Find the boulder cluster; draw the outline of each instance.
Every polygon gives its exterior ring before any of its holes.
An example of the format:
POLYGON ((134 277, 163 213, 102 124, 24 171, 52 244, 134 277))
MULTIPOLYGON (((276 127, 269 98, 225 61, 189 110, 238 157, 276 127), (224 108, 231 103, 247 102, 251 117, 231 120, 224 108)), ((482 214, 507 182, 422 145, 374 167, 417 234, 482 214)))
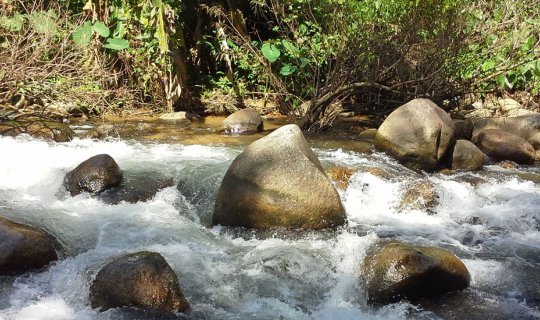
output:
POLYGON ((375 135, 375 147, 387 153, 409 168, 431 172, 437 169, 446 168, 454 170, 461 170, 472 171, 481 169, 486 161, 490 159, 497 161, 508 160, 521 164, 532 164, 537 157, 536 152, 540 146, 540 114, 529 114, 517 117, 505 118, 489 118, 473 120, 453 120, 446 112, 431 101, 426 99, 414 99, 392 112, 378 129, 375 135))

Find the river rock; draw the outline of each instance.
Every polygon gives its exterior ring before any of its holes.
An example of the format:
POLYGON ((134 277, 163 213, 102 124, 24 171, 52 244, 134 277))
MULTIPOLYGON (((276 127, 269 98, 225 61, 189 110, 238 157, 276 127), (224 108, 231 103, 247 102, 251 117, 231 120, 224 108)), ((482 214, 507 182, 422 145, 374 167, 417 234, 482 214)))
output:
POLYGON ((372 128, 362 131, 358 136, 358 138, 361 140, 372 141, 374 140, 377 133, 377 129, 372 128))
POLYGON ((500 118, 487 118, 474 121, 474 126, 473 137, 479 134, 481 131, 489 129, 497 129, 509 132, 519 136, 527 140, 536 134, 540 132, 540 114, 536 113, 534 114, 516 117, 500 118))
POLYGON ((535 151, 531 144, 521 137, 506 131, 491 129, 484 130, 479 133, 473 138, 473 142, 487 155, 498 160, 509 160, 514 161, 520 164, 530 164, 534 162, 535 156, 535 151))
POLYGON ((147 201, 151 199, 162 189, 173 186, 174 182, 172 178, 164 178, 156 177, 154 173, 147 173, 144 175, 140 175, 134 176, 124 175, 122 184, 118 187, 114 187, 106 190, 98 194, 99 199, 107 203, 115 205, 121 202, 134 203, 147 201))
POLYGON ((422 180, 420 181, 416 181, 406 185, 404 194, 398 207, 398 211, 403 211, 407 209, 426 210, 430 214, 435 214, 434 209, 438 204, 439 197, 437 192, 433 183, 428 180, 422 180))
POLYGON ((375 138, 375 145, 378 149, 386 152, 408 167, 429 171, 434 170, 449 148, 455 142, 454 133, 454 123, 448 114, 431 101, 426 99, 414 99, 392 112, 379 128, 375 138))
POLYGON ((350 179, 351 177, 355 172, 355 171, 349 168, 341 166, 334 166, 332 167, 327 169, 326 172, 331 181, 333 181, 338 189, 342 190, 346 190, 349 184, 350 179))
POLYGON ((345 223, 345 212, 338 193, 326 175, 318 159, 308 145, 298 125, 286 125, 249 145, 233 162, 226 173, 218 192, 214 210, 213 223, 222 225, 264 229, 274 227, 317 229, 339 226, 345 223))
POLYGON ((453 153, 451 166, 452 170, 458 170, 473 171, 478 170, 482 168, 485 162, 485 154, 477 147, 471 142, 467 140, 457 140, 453 153))
POLYGON ((235 133, 250 132, 258 132, 263 131, 264 127, 262 118, 258 112, 253 108, 245 108, 247 109, 242 109, 228 116, 223 122, 223 126, 226 131, 235 133))
POLYGON ((458 140, 462 139, 466 140, 470 140, 472 137, 474 126, 473 122, 469 119, 461 120, 452 120, 454 121, 454 125, 455 139, 458 140))
POLYGON ((448 250, 436 247, 427 247, 417 246, 396 242, 391 242, 384 244, 377 245, 369 250, 362 266, 362 277, 365 282, 369 301, 373 303, 390 303, 405 299, 431 298, 448 292, 466 289, 470 283, 470 274, 463 262, 448 250))
POLYGON ((80 164, 66 175, 64 179, 64 185, 73 197, 83 192, 88 192, 94 194, 96 194, 110 188, 119 186, 121 184, 123 176, 122 171, 112 157, 106 154, 100 154, 90 158, 80 164))
POLYGON ((28 226, 20 224, 2 217, 0 217, 0 275, 23 273, 31 269, 40 268, 49 264, 49 263, 58 259, 57 254, 55 250, 53 238, 41 230, 28 226))
POLYGON ((17 136, 21 134, 27 134, 34 138, 44 139, 59 142, 67 142, 72 140, 76 133, 66 124, 58 122, 34 120, 36 121, 12 121, 0 123, 0 135, 9 136, 17 136))
POLYGON ((98 273, 90 288, 90 299, 92 308, 99 308, 104 311, 112 308, 125 307, 131 307, 169 312, 181 312, 189 308, 189 304, 182 294, 177 276, 164 258, 158 253, 143 251, 126 255, 116 259, 104 266, 98 273))
POLYGON ((159 116, 159 120, 164 121, 178 123, 182 123, 189 124, 192 122, 191 121, 188 117, 188 116, 187 112, 181 111, 180 112, 176 112, 161 114, 163 115, 159 116))
POLYGON ((540 133, 536 133, 528 139, 528 142, 532 145, 535 150, 540 149, 540 133))

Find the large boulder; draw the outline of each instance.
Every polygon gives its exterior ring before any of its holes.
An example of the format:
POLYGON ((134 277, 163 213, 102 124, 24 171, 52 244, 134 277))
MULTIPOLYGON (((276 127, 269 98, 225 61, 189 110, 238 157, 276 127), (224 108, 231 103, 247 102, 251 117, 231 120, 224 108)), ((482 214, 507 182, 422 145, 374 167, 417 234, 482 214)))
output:
POLYGON ((66 175, 64 179, 64 185, 73 197, 83 192, 88 192, 94 194, 99 193, 107 189, 118 186, 121 184, 123 176, 122 171, 112 157, 106 154, 101 154, 92 157, 84 161, 66 175))
POLYGON ((120 307, 132 307, 169 312, 180 312, 190 308, 188 303, 181 291, 178 279, 175 273, 163 257, 158 253, 144 251, 126 255, 116 259, 104 266, 98 273, 90 288, 91 307, 105 310, 120 307))
POLYGON ((540 131, 540 114, 537 113, 533 114, 516 117, 500 118, 487 118, 474 121, 474 129, 473 136, 478 135, 481 131, 489 129, 497 129, 509 132, 519 136, 527 140, 540 131))
POLYGON ((454 134, 454 123, 448 114, 431 101, 426 99, 414 99, 392 112, 379 128, 375 138, 375 144, 376 148, 389 154, 405 165, 414 169, 433 171, 445 155, 448 148, 452 146, 455 141, 454 134))
POLYGON ((470 274, 462 261, 449 251, 441 248, 415 246, 397 242, 391 242, 374 246, 368 253, 362 266, 362 277, 365 282, 369 301, 373 303, 388 303, 406 299, 430 298, 448 292, 466 289, 470 283, 470 274))
POLYGON ((49 263, 58 259, 55 249, 55 242, 53 238, 39 229, 17 223, 0 216, 0 275, 22 273, 35 268, 40 268, 49 264, 49 263))
POLYGON ((531 144, 521 137, 506 131, 494 129, 488 129, 482 131, 473 137, 473 142, 487 155, 497 160, 510 160, 522 164, 530 164, 534 162, 535 156, 535 151, 531 144))
POLYGON ((252 228, 267 228, 276 227, 318 229, 339 226, 345 223, 346 215, 338 194, 326 175, 318 159, 307 144, 299 127, 295 125, 285 125, 269 135, 252 143, 233 161, 222 182, 216 200, 213 219, 213 223, 230 226, 240 226, 252 228))
POLYGON ((477 147, 471 142, 466 140, 458 140, 454 148, 451 165, 452 170, 458 170, 473 171, 478 170, 482 168, 485 162, 485 154, 477 147))
POLYGON ((228 132, 236 133, 249 132, 258 132, 263 131, 264 127, 262 118, 258 112, 253 108, 245 108, 247 109, 242 109, 234 113, 229 116, 223 121, 223 125, 224 129, 228 132))

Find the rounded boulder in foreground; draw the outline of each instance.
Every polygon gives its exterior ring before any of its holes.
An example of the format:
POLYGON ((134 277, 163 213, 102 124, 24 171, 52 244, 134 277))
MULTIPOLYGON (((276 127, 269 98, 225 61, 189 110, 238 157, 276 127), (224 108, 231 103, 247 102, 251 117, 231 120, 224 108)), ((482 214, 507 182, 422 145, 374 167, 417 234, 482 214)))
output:
POLYGON ((247 109, 242 109, 228 116, 223 122, 223 126, 226 131, 235 133, 252 132, 258 132, 263 131, 264 127, 263 120, 260 114, 253 108, 245 108, 247 109))
POLYGON ((484 165, 486 156, 482 151, 471 142, 467 140, 458 140, 455 145, 452 157, 452 161, 451 166, 452 170, 460 170, 471 171, 480 170, 484 165))
POLYGON ((41 230, 28 226, 20 224, 0 216, 0 275, 13 274, 19 274, 35 268, 40 268, 47 265, 52 261, 56 261, 58 257, 54 247, 54 243, 52 238, 41 230))
POLYGON ((362 266, 362 273, 368 293, 368 300, 373 303, 390 303, 405 299, 414 299, 434 297, 448 292, 466 289, 470 283, 470 274, 463 262, 448 250, 436 247, 429 247, 415 246, 397 242, 391 242, 385 244, 377 245, 368 253, 362 266))
POLYGON ((90 298, 92 307, 104 310, 121 307, 131 307, 168 312, 180 312, 188 309, 189 305, 181 291, 177 276, 163 257, 158 253, 144 251, 130 254, 118 258, 104 266, 98 273, 90 289, 90 298))
POLYGON ((118 186, 121 184, 123 176, 122 171, 112 157, 106 154, 101 154, 92 157, 83 162, 65 176, 64 181, 64 185, 73 197, 83 192, 87 192, 96 194, 110 188, 118 186))
POLYGON ((454 131, 454 123, 448 114, 434 103, 427 99, 415 99, 398 108, 391 113, 379 128, 375 137, 375 144, 376 148, 389 154, 406 166, 418 170, 433 171, 442 159, 450 146, 455 142, 454 131))
POLYGON ((320 229, 344 225, 346 217, 339 195, 326 175, 318 159, 306 142, 298 125, 285 125, 269 135, 252 143, 235 159, 229 168, 221 184, 216 201, 213 219, 214 224, 264 229, 274 227, 320 229))

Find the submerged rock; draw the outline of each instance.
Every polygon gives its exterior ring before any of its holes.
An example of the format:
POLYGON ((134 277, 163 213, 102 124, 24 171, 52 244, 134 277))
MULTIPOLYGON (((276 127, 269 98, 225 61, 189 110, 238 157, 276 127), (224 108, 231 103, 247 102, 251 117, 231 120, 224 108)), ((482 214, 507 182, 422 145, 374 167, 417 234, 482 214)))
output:
POLYGON ((362 276, 366 286, 368 295, 368 300, 373 303, 389 303, 398 301, 402 299, 414 299, 434 297, 445 293, 464 289, 469 286, 471 277, 463 262, 448 250, 435 247, 424 247, 395 242, 391 242, 374 246, 368 253, 362 266, 362 276))
POLYGON ((454 130, 454 123, 448 114, 434 103, 426 99, 414 99, 392 112, 379 128, 375 138, 375 144, 376 148, 389 154, 394 157, 403 164, 414 169, 433 171, 446 153, 448 148, 455 143, 454 130))
POLYGON ((53 238, 41 230, 28 226, 20 224, 2 217, 0 217, 0 275, 23 273, 31 269, 38 268, 48 265, 51 261, 56 261, 58 257, 54 247, 54 242, 53 238))
POLYGON ((144 202, 151 199, 162 189, 173 186, 174 182, 172 178, 164 179, 166 178, 157 178, 151 173, 144 176, 124 177, 123 182, 119 187, 113 187, 102 192, 97 196, 104 202, 111 204, 117 204, 123 201, 130 203, 144 202))
POLYGON ((80 164, 66 175, 64 179, 64 185, 73 197, 83 192, 87 192, 96 194, 110 188, 118 186, 121 184, 123 176, 122 171, 112 157, 106 154, 101 154, 90 158, 80 164))
POLYGON ((189 308, 189 304, 183 295, 176 274, 162 256, 158 253, 144 251, 126 255, 116 259, 104 266, 98 273, 90 289, 90 298, 92 307, 104 310, 120 307, 134 307, 144 309, 152 309, 167 312, 181 312, 189 308))
POLYGON ((227 132, 239 133, 248 132, 258 132, 263 131, 264 127, 262 118, 258 112, 253 108, 245 108, 247 109, 242 109, 232 114, 226 118, 223 122, 223 126, 227 132))
POLYGON ((233 161, 226 174, 219 189, 214 210, 213 223, 229 226, 239 226, 264 229, 274 227, 319 229, 344 225, 346 216, 339 195, 325 173, 318 159, 306 142, 300 128, 295 125, 285 125, 269 135, 252 143, 233 161))
POLYGON ((398 207, 398 211, 403 211, 407 209, 426 210, 431 214, 435 214, 434 209, 438 204, 439 197, 433 184, 433 183, 427 180, 417 181, 407 185, 406 190, 398 207))
POLYGON ((477 147, 471 142, 466 140, 458 140, 455 145, 452 157, 452 161, 451 166, 452 170, 460 170, 473 171, 478 170, 482 168, 485 162, 485 154, 477 147))
POLYGON ((521 137, 506 131, 492 129, 488 129, 480 132, 473 138, 473 142, 487 155, 497 160, 509 160, 514 161, 520 164, 530 164, 534 162, 535 156, 535 151, 531 144, 521 137))

